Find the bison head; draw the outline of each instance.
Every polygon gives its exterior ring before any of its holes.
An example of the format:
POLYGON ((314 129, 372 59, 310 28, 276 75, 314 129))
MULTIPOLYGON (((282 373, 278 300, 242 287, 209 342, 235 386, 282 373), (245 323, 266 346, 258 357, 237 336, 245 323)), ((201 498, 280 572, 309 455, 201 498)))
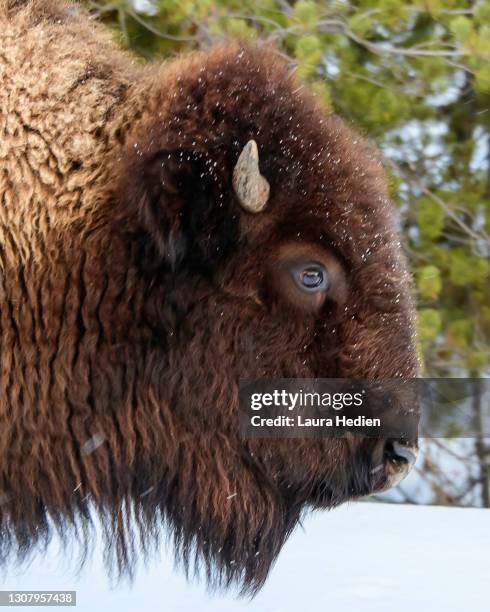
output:
POLYGON ((374 152, 340 120, 323 109, 293 79, 286 63, 270 50, 262 48, 225 47, 178 61, 164 94, 154 105, 153 116, 136 128, 118 170, 113 203, 120 208, 130 236, 136 227, 141 247, 138 270, 149 282, 143 305, 152 329, 143 347, 153 346, 139 385, 146 404, 151 397, 151 414, 134 405, 135 430, 141 435, 142 421, 149 439, 142 435, 132 468, 131 497, 153 518, 157 507, 173 527, 177 546, 187 563, 191 549, 206 564, 208 578, 226 582, 237 579, 252 589, 263 583, 272 562, 306 507, 326 508, 395 484, 407 471, 406 457, 396 457, 392 443, 381 440, 241 440, 238 436, 238 385, 241 378, 305 377, 372 378, 413 377, 417 371, 409 280, 395 227, 382 170, 374 152))

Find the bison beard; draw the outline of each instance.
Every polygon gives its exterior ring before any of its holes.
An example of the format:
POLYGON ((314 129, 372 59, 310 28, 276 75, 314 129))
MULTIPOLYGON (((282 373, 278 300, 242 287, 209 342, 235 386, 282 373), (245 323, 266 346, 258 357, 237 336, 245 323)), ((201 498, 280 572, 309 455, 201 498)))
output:
MULTIPOLYGON (((381 166, 368 146, 296 84, 286 63, 272 49, 231 44, 186 56, 161 66, 139 67, 76 7, 55 1, 32 2, 0 0, 1 47, 0 52, 0 343, 0 557, 4 563, 13 555, 23 558, 39 544, 47 545, 53 530, 68 536, 72 531, 85 548, 91 541, 91 517, 98 514, 105 529, 109 566, 131 574, 138 554, 148 555, 157 548, 163 533, 172 534, 177 558, 187 571, 204 570, 210 584, 225 586, 235 582, 251 593, 260 587, 283 544, 307 508, 328 508, 390 485, 389 469, 377 469, 383 460, 383 441, 348 438, 332 440, 239 440, 237 428, 238 380, 247 377, 336 377, 389 378, 417 374, 408 273, 400 250, 381 166), (302 294, 289 282, 287 262, 307 259, 322 262, 330 272, 331 288, 322 302, 302 294), (263 182, 252 207, 243 202, 253 190, 233 172, 242 151, 251 140, 257 143, 263 182)), ((244 172, 255 164, 253 157, 243 162, 244 172)))

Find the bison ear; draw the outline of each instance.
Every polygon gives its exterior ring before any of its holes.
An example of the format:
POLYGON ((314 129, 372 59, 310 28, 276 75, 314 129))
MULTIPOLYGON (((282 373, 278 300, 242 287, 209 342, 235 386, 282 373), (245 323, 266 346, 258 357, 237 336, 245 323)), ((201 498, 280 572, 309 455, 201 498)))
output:
POLYGON ((190 155, 180 151, 160 151, 150 154, 142 154, 135 145, 133 149, 124 161, 121 180, 118 186, 116 198, 127 221, 129 230, 141 233, 147 238, 145 244, 151 247, 152 259, 157 259, 156 264, 164 264, 173 269, 177 267, 185 257, 188 243, 182 222, 187 196, 187 185, 195 182, 194 177, 197 172, 197 161, 190 155))
POLYGON ((125 203, 123 210, 130 210, 130 216, 150 239, 153 250, 162 263, 176 270, 185 260, 195 269, 211 272, 219 259, 225 257, 236 244, 238 237, 238 219, 235 206, 230 206, 230 201, 225 195, 230 180, 226 165, 199 153, 180 150, 161 150, 151 155, 143 155, 135 148, 125 166, 119 199, 125 203))

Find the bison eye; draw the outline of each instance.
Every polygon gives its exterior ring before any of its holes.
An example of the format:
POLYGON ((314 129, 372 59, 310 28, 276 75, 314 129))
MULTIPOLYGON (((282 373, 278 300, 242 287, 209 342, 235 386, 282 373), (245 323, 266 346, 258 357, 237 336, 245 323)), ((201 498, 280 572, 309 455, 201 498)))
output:
POLYGON ((302 291, 309 293, 315 293, 325 291, 327 290, 329 285, 327 273, 325 269, 321 264, 315 263, 310 263, 306 265, 294 266, 292 272, 294 278, 296 283, 302 291))

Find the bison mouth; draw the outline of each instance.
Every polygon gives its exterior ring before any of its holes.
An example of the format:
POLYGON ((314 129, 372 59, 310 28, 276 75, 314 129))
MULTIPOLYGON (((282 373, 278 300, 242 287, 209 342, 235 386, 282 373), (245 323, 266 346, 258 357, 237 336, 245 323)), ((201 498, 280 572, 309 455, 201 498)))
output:
POLYGON ((341 478, 338 474, 325 474, 313 483, 308 502, 316 508, 332 508, 345 502, 385 491, 399 484, 408 474, 415 464, 418 452, 418 446, 415 440, 391 439, 385 440, 368 440, 354 451, 349 468, 341 478))

